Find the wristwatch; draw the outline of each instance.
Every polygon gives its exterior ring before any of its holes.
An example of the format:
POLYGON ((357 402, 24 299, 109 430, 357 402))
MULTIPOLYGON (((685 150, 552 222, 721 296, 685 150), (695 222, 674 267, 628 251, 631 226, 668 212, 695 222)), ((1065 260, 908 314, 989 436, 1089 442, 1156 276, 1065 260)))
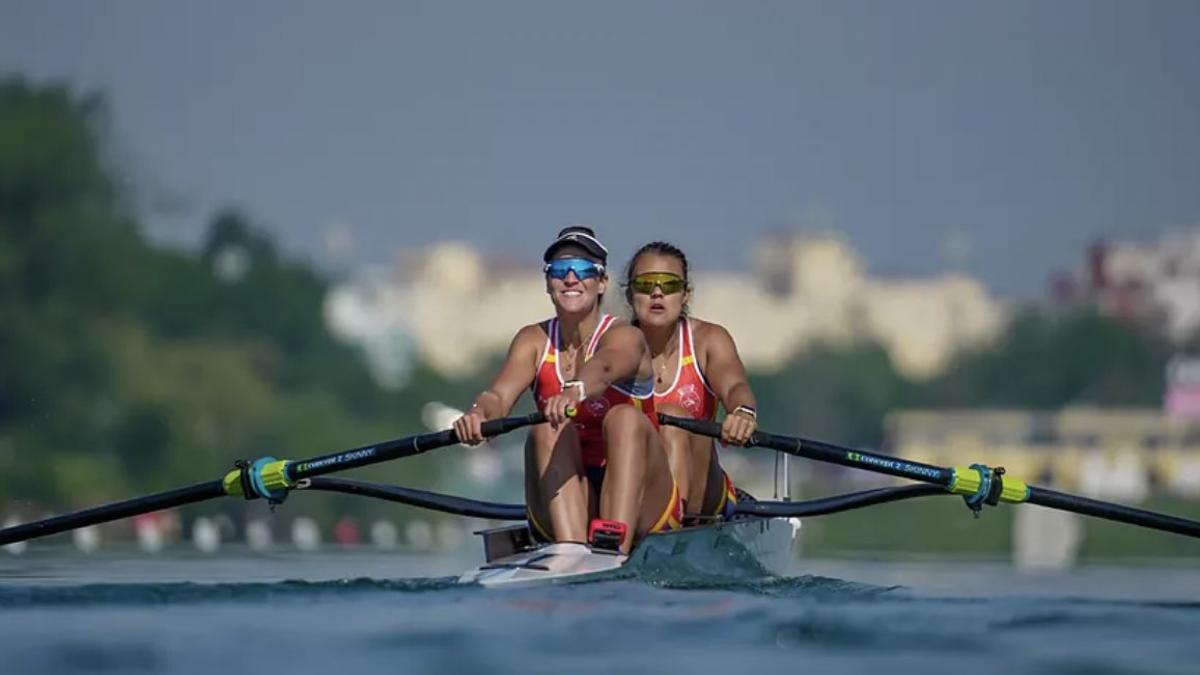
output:
POLYGON ((587 399, 586 387, 583 381, 576 379, 564 381, 563 386, 564 393, 569 387, 577 387, 579 391, 580 401, 587 399))
POLYGON ((755 408, 751 406, 747 405, 738 405, 731 413, 736 413, 740 412, 744 413, 748 415, 755 420, 757 420, 757 414, 755 408))

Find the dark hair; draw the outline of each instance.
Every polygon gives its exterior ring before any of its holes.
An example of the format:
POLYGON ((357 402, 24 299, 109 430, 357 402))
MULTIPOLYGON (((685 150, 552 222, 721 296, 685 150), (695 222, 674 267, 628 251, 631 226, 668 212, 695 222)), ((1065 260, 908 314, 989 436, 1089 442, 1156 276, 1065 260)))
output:
MULTIPOLYGON (((652 241, 639 248, 633 255, 626 266, 624 288, 626 301, 632 309, 632 293, 630 285, 637 262, 643 254, 656 254, 676 258, 680 263, 683 270, 683 278, 686 284, 686 291, 692 290, 689 278, 689 267, 686 255, 680 248, 666 241, 652 241)), ((681 316, 687 316, 688 309, 686 303, 682 309, 681 316)), ((637 320, 635 315, 631 321, 636 325, 637 320)))

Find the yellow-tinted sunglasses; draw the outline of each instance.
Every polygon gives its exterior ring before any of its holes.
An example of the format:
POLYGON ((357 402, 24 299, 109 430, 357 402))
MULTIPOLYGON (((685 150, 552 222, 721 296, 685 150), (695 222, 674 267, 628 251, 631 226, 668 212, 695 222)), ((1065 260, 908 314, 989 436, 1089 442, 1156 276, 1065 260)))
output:
POLYGON ((657 272, 649 272, 635 276, 629 283, 630 288, 636 293, 649 295, 653 292, 655 287, 659 287, 666 296, 682 292, 686 289, 687 283, 683 278, 673 273, 657 272))

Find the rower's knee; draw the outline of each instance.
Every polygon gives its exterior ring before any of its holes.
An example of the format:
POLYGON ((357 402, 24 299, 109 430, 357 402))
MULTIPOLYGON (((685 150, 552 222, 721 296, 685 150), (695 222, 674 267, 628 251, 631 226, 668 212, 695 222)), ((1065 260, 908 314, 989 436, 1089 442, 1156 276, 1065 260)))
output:
POLYGON ((605 416, 603 422, 604 434, 606 438, 615 437, 619 435, 628 435, 635 434, 642 430, 641 425, 646 422, 645 416, 631 405, 621 404, 610 409, 605 416))
POLYGON ((643 465, 653 432, 653 428, 646 417, 639 410, 628 404, 614 406, 606 415, 603 422, 606 452, 610 466, 614 464, 620 466, 632 461, 639 465, 643 465))

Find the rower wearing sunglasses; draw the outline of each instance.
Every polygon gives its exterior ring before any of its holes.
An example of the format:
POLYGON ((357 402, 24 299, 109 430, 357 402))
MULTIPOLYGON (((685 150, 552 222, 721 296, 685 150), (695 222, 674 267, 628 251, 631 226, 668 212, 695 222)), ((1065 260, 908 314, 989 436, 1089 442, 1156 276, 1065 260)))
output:
POLYGON ((526 443, 525 494, 530 531, 542 540, 584 542, 628 553, 636 541, 648 533, 681 527, 682 503, 658 429, 653 392, 653 369, 643 334, 625 321, 601 312, 601 301, 608 285, 607 251, 589 227, 574 226, 563 229, 543 254, 546 289, 555 310, 555 317, 520 329, 512 341, 504 364, 488 389, 478 395, 471 409, 453 424, 460 439, 469 444, 482 443, 481 423, 508 415, 524 391, 529 389, 549 422, 532 428, 526 443))
MULTIPOLYGON (((727 412, 722 422, 722 444, 743 446, 757 429, 756 401, 732 337, 723 326, 688 316, 687 307, 691 293, 686 255, 677 247, 665 242, 650 242, 637 251, 626 269, 626 299, 634 313, 634 324, 642 330, 650 349, 655 375, 654 397, 657 410, 666 414, 715 422, 718 401, 727 412)), ((660 431, 668 453, 670 465, 684 499, 685 516, 691 519, 733 516, 738 492, 719 464, 715 443, 707 437, 693 435, 677 427, 662 426, 660 431)))

